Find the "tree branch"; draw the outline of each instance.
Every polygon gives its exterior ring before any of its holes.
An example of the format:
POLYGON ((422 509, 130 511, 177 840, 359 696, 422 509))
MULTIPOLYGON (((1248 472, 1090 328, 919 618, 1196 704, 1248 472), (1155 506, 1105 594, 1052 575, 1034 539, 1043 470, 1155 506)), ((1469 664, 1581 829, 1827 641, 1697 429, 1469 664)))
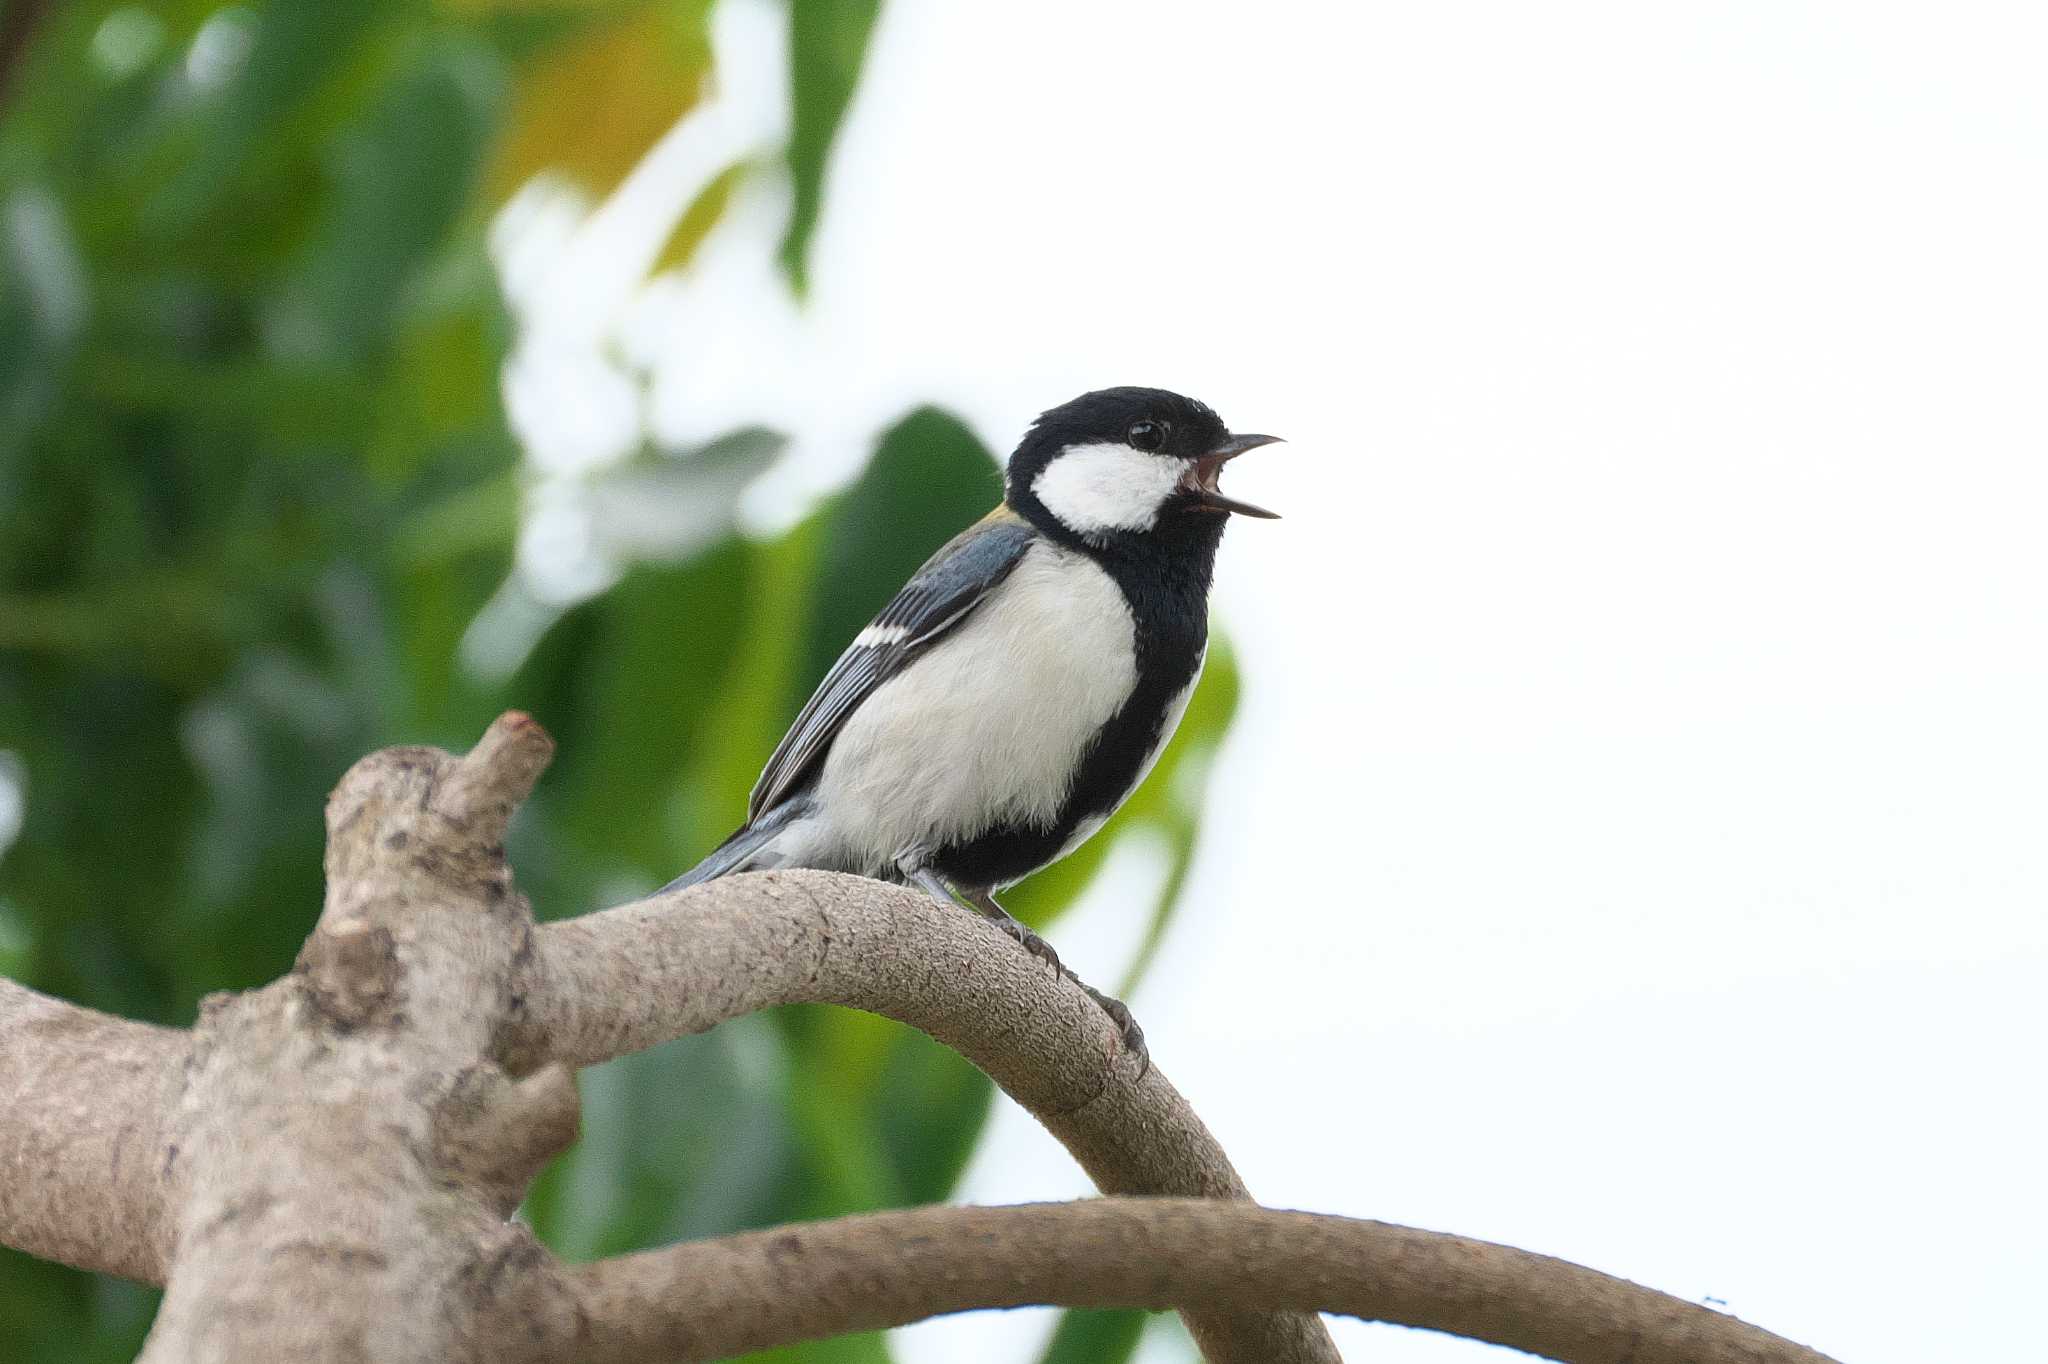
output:
POLYGON ((504 1220, 537 1169, 575 1137, 575 1093, 561 1070, 544 1069, 521 1082, 498 1059, 514 974, 533 937, 530 910, 513 891, 500 844, 508 819, 548 758, 552 741, 525 715, 502 716, 465 759, 422 748, 386 750, 355 764, 328 801, 327 899, 292 974, 259 990, 205 1000, 168 1125, 177 1245, 143 1362, 269 1358, 348 1364, 503 1359, 508 1338, 556 1340, 573 1356, 578 1322, 552 1259, 523 1226, 504 1220))
POLYGON ((855 1331, 897 1326, 951 1312, 1050 1303, 1076 1307, 1166 1309, 1195 1301, 1238 1313, 1318 1310, 1462 1335, 1573 1364, 1829 1364, 1825 1357, 1735 1318, 1566 1262, 1504 1246, 1380 1223, 1210 1200, 1118 1198, 997 1208, 934 1207, 849 1217, 684 1244, 587 1265, 569 1275, 589 1326, 582 1364, 634 1364, 647 1359, 710 1360, 855 1331))
POLYGON ((47 1259, 150 1282, 162 1282, 170 1241, 164 1181, 164 1121, 190 1039, 181 1032, 123 1020, 54 999, 0 977, 0 1241, 47 1259))
POLYGON ((0 981, 0 1241, 69 1263, 167 1284, 145 1361, 275 1357, 312 1361, 529 1361, 638 1356, 649 1339, 692 1355, 907 1320, 941 1310, 1036 1301, 1180 1307, 1215 1364, 1336 1360, 1315 1308, 1438 1327, 1585 1360, 1813 1361, 1747 1326, 1557 1261, 1427 1233, 1257 1209, 1207 1130, 1157 1069, 1141 1076, 1095 1004, 975 917, 876 882, 809 872, 740 877, 538 930, 505 865, 501 837, 553 747, 526 716, 507 714, 465 759, 419 748, 383 750, 352 767, 328 802, 327 903, 291 975, 257 991, 209 998, 189 1033, 128 1024, 0 981), (1042 1119, 1106 1191, 1200 1197, 1002 1211, 927 1210, 761 1233, 567 1271, 508 1216, 538 1169, 573 1140, 578 1116, 572 1070, 773 1004, 830 1001, 894 1016, 960 1049, 1042 1119))
MULTIPOLYGON (((919 893, 857 877, 818 872, 780 872, 732 878, 542 928, 531 1000, 529 1045, 552 1059, 587 1065, 774 1005, 823 1001, 869 1010, 918 1027, 973 1061, 1065 1145, 1104 1193, 1250 1199, 1243 1181, 1197 1115, 1156 1066, 1141 1076, 1100 1007, 974 914, 951 911, 919 893)), ((1303 1313, 1242 1312, 1197 1304, 1182 1312, 1196 1341, 1211 1360, 1323 1362, 1339 1358, 1321 1322, 1303 1313)))
POLYGON ((48 7, 48 0, 9 0, 4 17, 0 19, 0 109, 4 109, 12 96, 15 82, 37 27, 48 7))

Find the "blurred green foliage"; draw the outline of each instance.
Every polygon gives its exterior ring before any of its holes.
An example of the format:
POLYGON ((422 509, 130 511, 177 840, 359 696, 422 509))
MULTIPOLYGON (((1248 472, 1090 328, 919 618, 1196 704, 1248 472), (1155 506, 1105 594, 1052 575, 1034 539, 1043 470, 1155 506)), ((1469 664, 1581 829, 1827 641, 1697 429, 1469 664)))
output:
MULTIPOLYGON (((623 554, 601 591, 545 610, 504 667, 482 666, 469 648, 516 577, 522 512, 535 477, 499 405, 501 369, 517 331, 484 248, 492 214, 542 170, 605 194, 701 95, 711 71, 707 0, 177 0, 10 4, 0 54, 0 944, 0 970, 37 988, 130 1017, 185 1024, 206 991, 257 985, 286 971, 320 904, 323 795, 356 756, 397 741, 465 748, 500 709, 533 711, 560 739, 559 759, 513 831, 513 864, 542 914, 577 914, 647 891, 687 866, 736 822, 759 764, 834 653, 919 561, 1000 494, 991 453, 952 416, 921 409, 883 433, 865 473, 779 538, 747 539, 731 529, 733 496, 780 448, 772 432, 744 429, 701 449, 644 448, 589 477, 593 506, 621 496, 679 525, 709 525, 681 558, 623 554)), ((988 1081, 920 1034, 849 1011, 792 1008, 586 1072, 584 1139, 536 1185, 527 1215, 562 1254, 582 1258, 795 1218, 946 1198, 992 1108, 988 1081)), ((856 85, 876 0, 790 0, 793 212, 783 241, 762 243, 800 284, 833 139, 856 85)), ((0 1252, 0 1358, 122 1360, 137 1350, 155 1302, 151 1291, 0 1252)), ((1220 647, 1174 750, 1113 830, 1143 829, 1171 854, 1145 957, 1166 925, 1192 849, 1202 765, 1236 703, 1232 665, 1220 647)), ((1071 1313, 1048 1357, 1114 1362, 1136 1347, 1140 1317, 1071 1313)), ((683 265, 757 161, 740 161, 710 181, 675 226, 659 265, 683 265)), ((1016 894, 1025 918, 1051 920, 1100 867, 1109 835, 1016 894)), ((882 1336, 780 1352, 788 1360, 884 1360, 882 1336)))

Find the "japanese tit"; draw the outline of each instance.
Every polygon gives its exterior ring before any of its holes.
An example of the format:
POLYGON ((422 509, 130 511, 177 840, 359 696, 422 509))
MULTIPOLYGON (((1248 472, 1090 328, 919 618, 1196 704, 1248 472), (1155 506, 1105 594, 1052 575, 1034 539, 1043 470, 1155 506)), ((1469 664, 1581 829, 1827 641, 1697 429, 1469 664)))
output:
MULTIPOLYGON (((1226 462, 1277 437, 1235 434, 1203 403, 1165 390, 1125 386, 1088 393, 1039 416, 1008 461, 1004 502, 935 553, 843 652, 775 749, 750 797, 747 822, 669 890, 748 870, 795 866, 845 871, 919 886, 944 902, 972 906, 1058 970, 1057 955, 996 903, 992 894, 1067 854, 1097 831, 1149 772, 1182 717, 1204 663, 1212 564, 1229 514, 1269 518, 1276 514, 1223 495, 1217 477, 1226 462)), ((1142 1059, 1142 1035, 1122 1004, 1092 991, 1142 1059)))

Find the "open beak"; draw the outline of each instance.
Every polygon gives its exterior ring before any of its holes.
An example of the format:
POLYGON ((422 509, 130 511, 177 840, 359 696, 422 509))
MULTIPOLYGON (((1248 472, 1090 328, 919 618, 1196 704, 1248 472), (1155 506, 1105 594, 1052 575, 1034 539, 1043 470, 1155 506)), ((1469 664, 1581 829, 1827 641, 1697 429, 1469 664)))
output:
POLYGON ((1192 494, 1203 509, 1224 513, 1233 513, 1266 519, 1279 519, 1278 513, 1225 496, 1219 491, 1218 482, 1222 468, 1226 463, 1249 450, 1281 441, 1280 437, 1261 434, 1231 435, 1220 445, 1194 460, 1181 485, 1183 490, 1192 494))

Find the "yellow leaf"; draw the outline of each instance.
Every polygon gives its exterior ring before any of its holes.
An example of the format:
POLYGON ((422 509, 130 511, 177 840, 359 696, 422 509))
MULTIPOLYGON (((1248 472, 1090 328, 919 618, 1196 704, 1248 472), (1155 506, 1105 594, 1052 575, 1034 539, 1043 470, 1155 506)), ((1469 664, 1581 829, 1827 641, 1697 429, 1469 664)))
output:
POLYGON ((737 183, 750 166, 743 160, 728 165, 707 183, 699 192, 679 219, 670 234, 651 273, 685 266, 724 213, 737 183))
POLYGON ((618 22, 605 24, 546 51, 517 80, 509 126, 494 157, 489 193, 500 201, 541 171, 559 171, 598 197, 611 192, 652 146, 701 96, 711 63, 702 5, 654 6, 618 22))

